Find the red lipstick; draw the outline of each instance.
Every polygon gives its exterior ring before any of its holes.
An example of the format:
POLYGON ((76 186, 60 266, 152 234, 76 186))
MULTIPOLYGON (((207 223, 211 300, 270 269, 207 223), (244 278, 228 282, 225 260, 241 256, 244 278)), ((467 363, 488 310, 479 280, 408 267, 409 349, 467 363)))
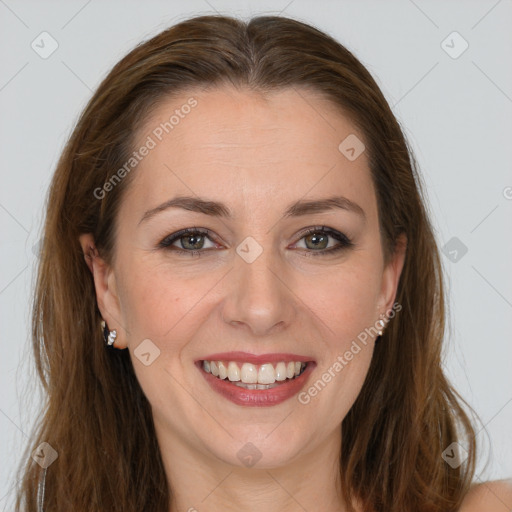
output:
POLYGON ((257 355, 244 352, 224 352, 211 354, 195 362, 197 367, 213 391, 219 394, 237 405, 246 406, 264 407, 277 405, 291 398, 300 392, 306 385, 310 375, 316 364, 310 357, 287 353, 273 353, 257 355), (225 379, 221 379, 203 370, 203 360, 210 361, 233 361, 239 363, 250 363, 258 366, 266 363, 285 362, 293 361, 307 363, 301 374, 291 379, 275 382, 275 387, 267 389, 247 389, 225 379))

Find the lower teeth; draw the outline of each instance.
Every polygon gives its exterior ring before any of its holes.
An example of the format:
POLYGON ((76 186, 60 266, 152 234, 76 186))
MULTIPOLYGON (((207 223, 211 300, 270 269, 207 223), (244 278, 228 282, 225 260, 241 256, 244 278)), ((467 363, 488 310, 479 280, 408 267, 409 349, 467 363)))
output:
POLYGON ((275 387, 279 384, 273 383, 275 384, 248 384, 240 382, 231 382, 235 385, 246 389, 253 390, 255 389, 264 390, 270 389, 275 387))

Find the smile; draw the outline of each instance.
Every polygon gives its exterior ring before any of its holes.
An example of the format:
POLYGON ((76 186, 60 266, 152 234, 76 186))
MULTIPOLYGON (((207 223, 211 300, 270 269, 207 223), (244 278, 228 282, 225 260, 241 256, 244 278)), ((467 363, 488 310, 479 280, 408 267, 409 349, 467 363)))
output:
POLYGON ((299 393, 306 384, 310 374, 316 365, 315 361, 302 356, 290 354, 272 354, 257 356, 251 354, 232 352, 212 355, 197 361, 195 364, 213 391, 237 405, 250 406, 271 406, 279 404, 299 393))

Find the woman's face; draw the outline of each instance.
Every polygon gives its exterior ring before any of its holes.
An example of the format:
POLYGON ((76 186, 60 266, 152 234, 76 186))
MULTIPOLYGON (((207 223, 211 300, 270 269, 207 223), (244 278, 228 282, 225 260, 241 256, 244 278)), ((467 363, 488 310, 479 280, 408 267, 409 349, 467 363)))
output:
POLYGON ((385 268, 379 232, 377 204, 361 133, 327 101, 305 90, 289 89, 263 97, 251 91, 226 88, 190 93, 162 103, 140 131, 134 148, 139 155, 119 211, 113 266, 94 265, 99 308, 110 328, 118 331, 116 347, 127 347, 139 382, 151 405, 159 443, 178 456, 180 448, 198 456, 239 466, 257 464, 261 467, 274 467, 296 461, 326 446, 339 446, 342 421, 359 394, 371 360, 379 317, 392 308, 403 260, 403 250, 385 268), (186 228, 200 233, 170 236, 186 228), (173 206, 168 202, 187 196, 187 200, 173 206), (303 374, 294 378, 296 366, 300 370, 307 363, 303 374))

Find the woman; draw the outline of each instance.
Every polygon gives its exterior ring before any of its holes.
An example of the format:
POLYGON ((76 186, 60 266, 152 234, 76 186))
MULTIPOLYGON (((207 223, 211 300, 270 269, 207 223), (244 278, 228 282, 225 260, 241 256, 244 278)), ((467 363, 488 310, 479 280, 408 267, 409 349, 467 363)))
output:
POLYGON ((443 282, 437 246, 423 203, 419 178, 402 131, 374 80, 358 60, 336 41, 310 26, 286 18, 261 16, 246 23, 227 17, 202 16, 182 22, 134 49, 113 68, 85 109, 63 153, 51 185, 33 317, 33 341, 38 370, 50 400, 30 451, 17 501, 17 510, 160 511, 228 510, 431 511, 509 510, 511 493, 502 481, 472 487, 476 456, 475 431, 462 406, 463 401, 443 375, 440 356, 445 322, 443 282))

